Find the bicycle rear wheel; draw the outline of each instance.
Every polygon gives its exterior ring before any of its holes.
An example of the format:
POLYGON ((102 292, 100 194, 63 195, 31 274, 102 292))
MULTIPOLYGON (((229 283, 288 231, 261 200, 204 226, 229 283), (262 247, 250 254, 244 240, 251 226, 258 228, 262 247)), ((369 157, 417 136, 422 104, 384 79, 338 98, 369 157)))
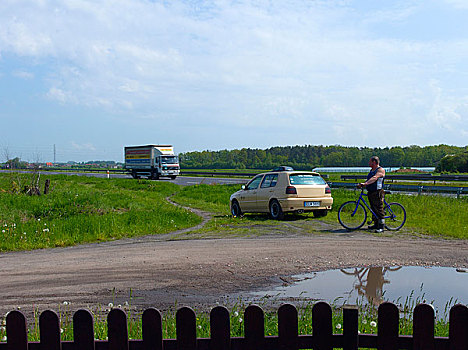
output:
POLYGON ((405 224, 406 220, 406 212, 404 208, 401 204, 394 202, 395 203, 390 203, 384 207, 385 213, 385 225, 386 229, 391 230, 398 230, 405 224))
POLYGON ((360 202, 359 204, 355 201, 350 201, 343 203, 340 207, 338 211, 338 220, 342 226, 349 230, 354 230, 358 229, 362 227, 366 221, 367 217, 367 213, 365 209, 360 202))

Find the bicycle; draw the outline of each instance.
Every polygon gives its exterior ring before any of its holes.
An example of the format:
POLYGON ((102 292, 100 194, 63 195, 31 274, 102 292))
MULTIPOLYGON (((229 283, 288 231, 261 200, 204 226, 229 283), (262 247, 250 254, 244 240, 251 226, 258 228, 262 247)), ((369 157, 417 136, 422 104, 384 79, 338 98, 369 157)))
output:
MULTIPOLYGON (((364 193, 364 189, 362 189, 358 201, 347 201, 341 205, 338 211, 338 220, 343 227, 349 230, 356 230, 362 227, 365 223, 367 219, 367 212, 366 207, 376 218, 375 214, 367 203, 363 197, 368 195, 364 193)), ((388 203, 384 196, 385 228, 392 231, 401 229, 406 221, 406 210, 401 204, 396 202, 388 203)), ((390 194, 390 191, 385 191, 385 194, 390 194)))

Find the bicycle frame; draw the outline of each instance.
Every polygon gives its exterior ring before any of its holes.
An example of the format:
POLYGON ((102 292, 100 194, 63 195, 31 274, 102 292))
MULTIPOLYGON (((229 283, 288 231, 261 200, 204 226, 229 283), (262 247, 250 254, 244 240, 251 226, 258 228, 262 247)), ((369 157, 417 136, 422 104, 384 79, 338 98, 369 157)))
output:
MULTIPOLYGON (((360 201, 361 202, 365 204, 363 205, 372 213, 373 217, 378 217, 367 203, 363 197, 368 195, 364 193, 364 189, 362 189, 359 198, 356 202, 356 206, 354 211, 352 214, 352 216, 354 216, 359 206, 360 201)), ((389 215, 384 216, 384 219, 393 217, 394 213, 392 211, 390 207, 384 197, 384 206, 388 211, 389 215)))

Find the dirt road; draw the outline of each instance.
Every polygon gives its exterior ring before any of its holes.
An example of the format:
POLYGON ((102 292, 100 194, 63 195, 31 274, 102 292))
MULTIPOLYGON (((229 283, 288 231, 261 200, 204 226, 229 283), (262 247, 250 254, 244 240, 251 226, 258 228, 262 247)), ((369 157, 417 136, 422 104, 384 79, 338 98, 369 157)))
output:
POLYGON ((164 310, 177 304, 199 307, 211 307, 226 296, 240 295, 245 292, 278 284, 293 274, 337 268, 361 266, 410 265, 468 267, 468 241, 429 239, 400 236, 377 237, 364 232, 349 233, 336 231, 325 234, 292 235, 284 234, 263 237, 182 241, 165 241, 155 236, 66 248, 0 254, 0 312, 6 312, 20 307, 27 315, 36 306, 39 310, 63 308, 63 301, 70 302, 73 310, 83 307, 95 308, 113 302, 117 305, 128 301, 135 307, 140 309, 151 306, 164 310), (134 295, 129 301, 130 292, 134 295))

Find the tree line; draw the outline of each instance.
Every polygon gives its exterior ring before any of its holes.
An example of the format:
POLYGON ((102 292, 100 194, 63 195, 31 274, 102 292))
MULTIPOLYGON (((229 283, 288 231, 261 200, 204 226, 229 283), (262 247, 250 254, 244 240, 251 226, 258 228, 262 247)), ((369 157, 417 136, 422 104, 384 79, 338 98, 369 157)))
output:
POLYGON ((186 152, 179 155, 182 168, 193 169, 270 169, 280 165, 286 165, 291 166, 298 170, 310 170, 316 167, 355 167, 368 166, 368 161, 371 156, 376 155, 380 158, 382 165, 386 167, 436 167, 444 156, 468 152, 468 146, 460 147, 440 144, 442 145, 426 146, 422 147, 418 146, 374 148, 364 147, 349 147, 337 145, 329 146, 315 145, 273 147, 266 149, 255 149, 247 148, 231 150, 186 152))

